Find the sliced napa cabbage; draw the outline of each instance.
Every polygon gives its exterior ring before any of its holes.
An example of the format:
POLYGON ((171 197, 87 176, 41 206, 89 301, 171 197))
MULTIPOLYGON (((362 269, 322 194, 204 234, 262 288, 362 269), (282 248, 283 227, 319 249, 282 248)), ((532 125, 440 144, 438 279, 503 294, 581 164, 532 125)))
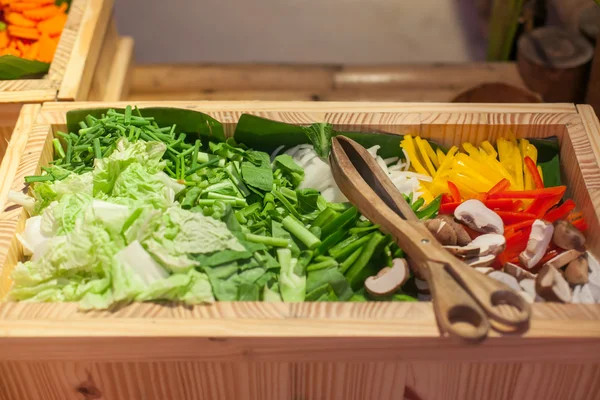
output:
POLYGON ((43 234, 41 229, 42 217, 40 216, 34 216, 26 220, 24 231, 16 236, 22 245, 26 256, 29 256, 33 254, 37 251, 39 257, 39 251, 46 247, 43 244, 51 238, 43 234))
POLYGON ((176 207, 171 207, 159 218, 155 218, 152 225, 148 228, 152 231, 151 237, 142 243, 154 257, 164 266, 172 272, 184 272, 195 266, 199 266, 199 262, 188 256, 192 254, 203 254, 226 250, 244 251, 245 249, 235 236, 229 230, 226 224, 210 217, 206 217, 199 213, 186 210, 176 207))
POLYGON ((176 180, 170 177, 165 173, 162 171, 156 174, 157 178, 162 181, 165 185, 173 190, 175 194, 176 195, 185 189, 186 187, 185 185, 180 183, 176 180))
POLYGON ((7 202, 14 203, 20 205, 31 215, 33 214, 35 205, 35 200, 33 197, 29 196, 22 192, 14 191, 10 190, 8 195, 7 202))
POLYGON ((84 209, 92 203, 92 199, 91 195, 83 193, 73 194, 75 193, 68 193, 61 196, 59 200, 51 203, 44 210, 41 216, 41 232, 47 236, 52 236, 63 235, 73 230, 77 219, 84 209))
POLYGON ((152 174, 147 171, 145 166, 138 163, 133 163, 124 169, 115 180, 112 191, 108 195, 112 197, 134 200, 134 204, 141 201, 145 204, 149 204, 156 208, 165 208, 170 206, 174 203, 175 195, 174 190, 164 184, 162 180, 156 174, 152 174))
POLYGON ((80 175, 76 174, 69 174, 65 179, 61 180, 35 183, 33 187, 33 196, 35 200, 35 205, 33 213, 35 215, 39 214, 49 205, 55 201, 60 201, 63 196, 69 194, 92 195, 92 173, 88 172, 80 175))
POLYGON ((123 138, 117 143, 115 151, 108 157, 100 159, 96 159, 93 174, 93 191, 95 195, 101 192, 110 195, 117 179, 124 170, 129 166, 133 164, 139 164, 150 174, 156 174, 164 168, 165 164, 161 159, 166 149, 166 145, 161 142, 149 142, 139 141, 132 143, 123 138))

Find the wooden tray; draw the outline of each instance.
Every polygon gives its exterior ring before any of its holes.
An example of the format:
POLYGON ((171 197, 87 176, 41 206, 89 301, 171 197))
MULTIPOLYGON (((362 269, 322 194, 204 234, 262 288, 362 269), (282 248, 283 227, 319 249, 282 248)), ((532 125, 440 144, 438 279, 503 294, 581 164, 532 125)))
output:
POLYGON ((40 79, 10 80, 0 80, 0 160, 2 160, 10 136, 14 129, 22 105, 29 103, 42 103, 46 101, 71 101, 94 100, 112 101, 119 100, 126 89, 124 84, 131 60, 133 44, 131 37, 120 38, 117 33, 112 14, 114 0, 72 0, 68 18, 48 74, 40 79))
MULTIPOLYGON (((407 399, 414 400, 453 399, 597 399, 600 391, 600 305, 535 304, 530 328, 523 336, 494 334, 481 345, 468 345, 439 335, 430 303, 287 303, 221 302, 210 306, 174 307, 138 303, 113 312, 78 312, 75 303, 0 303, 0 399, 288 399, 407 399)), ((140 103, 139 107, 158 106, 181 107, 204 111, 223 122, 230 134, 242 112, 299 124, 326 120, 341 129, 419 134, 446 144, 497 138, 511 129, 519 137, 559 136, 564 178, 590 226, 589 242, 592 253, 600 256, 600 137, 600 123, 589 106, 557 105, 477 105, 389 103, 289 103, 264 102, 140 103)), ((124 107, 126 103, 47 103, 37 110, 36 106, 24 107, 18 128, 25 139, 23 156, 16 167, 12 190, 23 190, 23 176, 34 174, 52 158, 52 133, 66 128, 65 112, 73 109, 103 106, 124 107)), ((5 294, 10 286, 9 274, 23 254, 14 234, 23 228, 25 218, 19 206, 1 206, 6 211, 0 215, 0 293, 5 294)))

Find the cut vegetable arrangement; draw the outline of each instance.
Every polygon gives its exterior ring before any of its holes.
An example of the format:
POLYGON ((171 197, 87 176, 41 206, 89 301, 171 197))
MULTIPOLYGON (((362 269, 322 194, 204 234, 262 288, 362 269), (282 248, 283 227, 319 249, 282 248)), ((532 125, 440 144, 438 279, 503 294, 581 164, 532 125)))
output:
POLYGON ((67 20, 67 13, 68 3, 63 1, 47 0, 0 0, 0 79, 18 79, 28 76, 40 74, 47 72, 59 42, 60 36, 67 20))
MULTIPOLYGON (((529 142, 498 146, 500 164, 506 161, 506 174, 485 176, 491 182, 480 191, 464 191, 465 180, 456 180, 453 174, 478 179, 472 171, 467 174, 468 156, 453 148, 448 152, 418 137, 337 132, 327 123, 299 127, 242 115, 234 137, 226 140, 220 123, 204 114, 173 109, 139 109, 128 107, 122 110, 86 110, 68 114, 68 133, 59 132, 53 142, 55 159, 40 175, 27 177, 32 197, 12 192, 11 199, 27 208, 31 215, 19 238, 31 260, 19 264, 13 274, 12 299, 34 301, 78 301, 83 308, 106 308, 118 302, 168 300, 193 304, 215 301, 346 301, 427 299, 427 284, 412 277, 402 250, 343 197, 332 178, 327 160, 333 135, 348 135, 367 148, 426 225, 449 251, 486 274, 493 265, 498 280, 518 275, 539 280, 536 294, 548 300, 571 301, 571 291, 553 287, 563 276, 546 272, 566 266, 568 284, 593 290, 598 273, 584 274, 597 264, 585 254, 584 222, 571 200, 563 201, 565 186, 544 187, 554 169, 538 167, 536 147, 529 142), (519 173, 513 146, 527 153, 520 158, 522 187, 512 185, 519 173), (277 142, 276 133, 286 132, 285 143, 277 142)), ((494 148, 484 144, 483 151, 491 159, 494 148)))

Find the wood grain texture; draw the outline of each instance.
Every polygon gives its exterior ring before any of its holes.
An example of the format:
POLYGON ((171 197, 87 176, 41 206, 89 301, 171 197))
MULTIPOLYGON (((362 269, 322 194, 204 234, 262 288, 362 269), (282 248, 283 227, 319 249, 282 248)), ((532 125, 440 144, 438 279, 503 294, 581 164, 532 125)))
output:
POLYGON ((111 18, 109 22, 104 36, 98 61, 95 68, 87 100, 107 100, 106 93, 109 89, 110 85, 110 75, 114 64, 118 61, 117 56, 117 51, 119 43, 119 38, 116 25, 114 18, 111 18))
POLYGON ((114 101, 123 100, 128 96, 130 83, 132 74, 133 60, 133 54, 134 42, 132 37, 123 37, 118 40, 117 50, 108 80, 106 85, 107 89, 104 95, 104 101, 114 101))
MULTIPOLYGON (((78 312, 76 304, 0 303, 0 377, 0 399, 207 399, 407 399, 411 400, 454 399, 597 399, 600 377, 600 306, 592 305, 534 304, 530 328, 522 335, 502 335, 494 330, 483 344, 474 346, 439 336, 431 303, 222 303, 192 307, 134 304, 110 311, 78 312)), ((377 129, 400 133, 417 132, 447 143, 496 137, 512 128, 518 136, 559 136, 565 173, 573 196, 591 222, 597 225, 600 207, 598 122, 588 108, 569 105, 521 105, 379 104, 240 102, 158 103, 147 102, 139 106, 181 106, 207 112, 225 122, 230 133, 242 111, 297 124, 326 120, 339 127, 367 130, 377 129)), ((66 110, 105 105, 100 103, 48 103, 43 106, 30 133, 12 184, 13 190, 23 189, 23 176, 34 173, 52 158, 51 140, 53 130, 64 127, 66 110)), ((0 237, 1 293, 8 291, 10 271, 21 254, 13 234, 22 228, 24 218, 18 206, 0 215, 0 237)), ((594 252, 600 254, 597 240, 592 238, 594 252)), ((119 107, 127 103, 109 103, 119 107)))
MULTIPOLYGON (((63 78, 58 93, 58 99, 64 101, 82 100, 86 98, 89 92, 95 68, 97 64, 108 23, 111 13, 114 0, 74 0, 71 7, 82 13, 79 22, 79 26, 74 37, 70 53, 62 74, 63 78)), ((55 72, 58 74, 63 71, 57 67, 55 72)), ((60 40, 67 40, 67 36, 60 40)))

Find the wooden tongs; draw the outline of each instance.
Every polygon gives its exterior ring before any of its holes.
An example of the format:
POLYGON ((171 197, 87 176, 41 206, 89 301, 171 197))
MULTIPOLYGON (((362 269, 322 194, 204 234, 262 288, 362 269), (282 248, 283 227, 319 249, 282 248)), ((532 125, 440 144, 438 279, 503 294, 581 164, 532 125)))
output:
POLYGON ((403 249, 415 274, 427 280, 431 291, 436 318, 442 334, 456 336, 469 341, 479 341, 484 339, 489 332, 491 319, 495 326, 518 330, 528 323, 531 313, 531 307, 525 300, 506 285, 477 271, 452 255, 441 245, 418 218, 391 181, 364 147, 347 137, 337 136, 332 139, 332 148, 330 162, 334 178, 341 191, 368 218, 393 236, 398 245, 403 249))

